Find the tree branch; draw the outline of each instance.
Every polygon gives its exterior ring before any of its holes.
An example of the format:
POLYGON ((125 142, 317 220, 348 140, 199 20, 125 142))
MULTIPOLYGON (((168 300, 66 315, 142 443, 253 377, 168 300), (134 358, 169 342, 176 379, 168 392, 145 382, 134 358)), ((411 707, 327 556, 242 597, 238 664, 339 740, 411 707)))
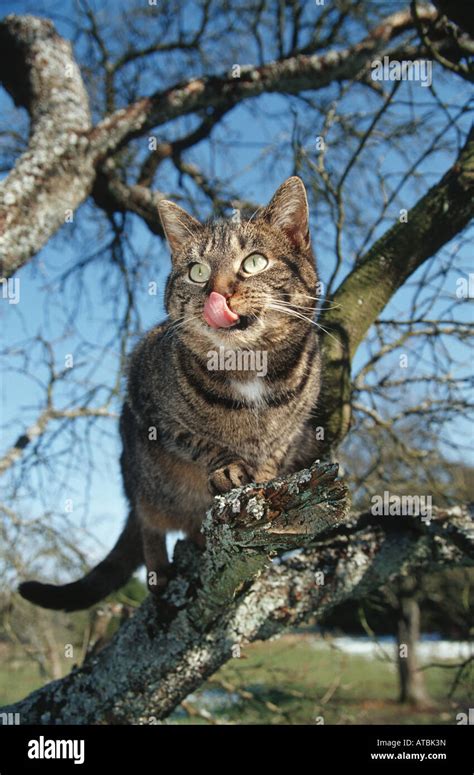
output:
MULTIPOLYGON (((259 66, 243 66, 239 78, 225 75, 196 78, 140 100, 107 116, 95 127, 91 127, 87 94, 70 45, 57 34, 51 21, 30 16, 8 16, 0 25, 0 79, 17 104, 26 107, 31 117, 31 130, 28 148, 0 187, 0 276, 9 277, 29 260, 65 222, 66 211, 74 211, 90 194, 94 183, 97 165, 131 140, 173 119, 212 107, 219 113, 243 101, 268 92, 295 94, 308 89, 319 90, 336 81, 352 80, 367 71, 374 56, 383 52, 398 58, 416 58, 421 53, 414 46, 404 46, 391 52, 386 49, 388 43, 414 25, 410 10, 390 15, 362 41, 347 48, 318 55, 301 54, 259 66)), ((430 5, 418 8, 418 16, 423 22, 437 15, 430 5)))
POLYGON ((330 307, 321 315, 321 323, 327 333, 322 332, 323 372, 325 376, 319 404, 321 408, 314 424, 325 429, 325 450, 334 446, 344 438, 351 424, 351 365, 353 356, 369 329, 394 294, 414 271, 464 228, 474 216, 474 129, 472 129, 456 161, 439 182, 430 189, 407 214, 407 222, 398 222, 380 238, 357 264, 332 297, 330 307))
POLYGON ((88 97, 69 42, 58 36, 51 21, 30 16, 21 17, 10 15, 0 25, 0 78, 17 105, 25 107, 31 117, 30 136, 27 151, 20 157, 14 168, 0 186, 0 276, 9 277, 31 257, 64 224, 67 209, 75 210, 88 194, 95 174, 91 158, 83 150, 88 144, 85 134, 91 127, 88 97))
POLYGON ((104 162, 98 170, 92 193, 95 203, 109 214, 116 212, 131 212, 141 217, 153 234, 163 237, 163 231, 158 212, 158 203, 163 198, 163 194, 157 190, 153 190, 142 184, 127 185, 121 178, 115 167, 115 162, 112 156, 104 162))
MULTIPOLYGON (((240 77, 225 75, 196 78, 135 102, 128 110, 133 111, 128 129, 123 127, 123 121, 117 129, 117 119, 121 119, 124 111, 118 111, 99 124, 96 129, 97 139, 102 142, 105 134, 105 143, 108 148, 116 147, 156 127, 174 119, 212 106, 215 110, 232 106, 263 93, 275 93, 296 94, 305 90, 319 90, 334 82, 350 80, 369 69, 373 58, 383 52, 397 59, 409 58, 416 59, 421 55, 418 47, 408 45, 402 46, 391 51, 386 49, 386 44, 414 25, 410 12, 406 10, 389 16, 360 42, 347 48, 318 55, 298 55, 285 58, 256 67, 251 65, 241 67, 240 77)), ((424 20, 437 17, 434 8, 426 7, 418 11, 419 18, 424 20)))
POLYGON ((342 601, 361 597, 399 576, 416 569, 455 563, 474 564, 474 534, 471 516, 463 509, 436 512, 426 523, 418 517, 377 517, 366 513, 347 522, 348 498, 344 485, 335 478, 337 466, 314 464, 312 468, 266 485, 250 485, 217 498, 204 526, 208 547, 202 556, 189 542, 180 542, 175 553, 176 574, 159 604, 150 597, 120 629, 108 646, 61 680, 50 683, 2 712, 20 712, 21 723, 63 724, 94 723, 153 723, 165 717, 192 691, 231 657, 235 650, 256 639, 267 639, 311 616, 320 616, 342 601), (277 552, 305 546, 296 556, 280 558, 277 563, 269 561, 277 552))
POLYGON ((42 436, 51 421, 60 419, 73 420, 84 418, 113 418, 118 419, 118 415, 113 413, 107 406, 97 407, 84 406, 71 409, 56 409, 52 406, 48 406, 40 414, 34 423, 27 428, 18 437, 13 445, 0 458, 0 476, 12 467, 21 457, 25 449, 36 439, 42 436))

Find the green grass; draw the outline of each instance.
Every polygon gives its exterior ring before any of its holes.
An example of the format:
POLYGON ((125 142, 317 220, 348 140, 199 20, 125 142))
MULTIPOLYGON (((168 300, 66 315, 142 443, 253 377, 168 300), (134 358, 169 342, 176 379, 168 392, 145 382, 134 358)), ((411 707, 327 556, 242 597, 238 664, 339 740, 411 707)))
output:
MULTIPOLYGON (((240 724, 318 724, 323 720, 325 724, 456 724, 456 712, 466 711, 472 691, 472 675, 470 691, 465 676, 452 699, 447 698, 456 671, 440 668, 431 668, 425 672, 426 683, 433 702, 431 707, 423 710, 401 706, 396 700, 398 692, 397 674, 394 666, 380 660, 373 660, 343 654, 313 635, 298 633, 272 642, 258 643, 242 649, 241 658, 231 660, 188 700, 187 710, 179 709, 167 723, 190 724, 223 723, 240 724), (203 710, 211 715, 206 719, 194 713, 203 710)), ((0 705, 15 701, 44 683, 36 666, 17 653, 13 653, 0 667, 0 705)))
MULTIPOLYGON (((433 702, 431 707, 421 710, 402 706, 397 702, 398 690, 398 677, 394 666, 380 660, 370 660, 359 656, 345 655, 311 636, 288 635, 276 642, 255 644, 243 651, 243 658, 231 660, 199 691, 192 696, 192 706, 200 707, 202 703, 211 713, 214 721, 245 724, 315 724, 319 723, 332 724, 455 724, 456 713, 469 707, 470 693, 464 682, 451 700, 447 699, 455 671, 442 668, 431 668, 425 672, 426 684, 433 702), (234 699, 232 704, 225 705, 224 700, 226 694, 234 699), (216 705, 208 701, 215 693, 216 705)), ((172 719, 178 723, 210 723, 204 719, 184 716, 181 710, 172 719)))
POLYGON ((45 680, 40 676, 38 667, 32 662, 25 661, 24 659, 13 659, 1 665, 0 670, 0 705, 8 704, 17 700, 44 684, 45 680))

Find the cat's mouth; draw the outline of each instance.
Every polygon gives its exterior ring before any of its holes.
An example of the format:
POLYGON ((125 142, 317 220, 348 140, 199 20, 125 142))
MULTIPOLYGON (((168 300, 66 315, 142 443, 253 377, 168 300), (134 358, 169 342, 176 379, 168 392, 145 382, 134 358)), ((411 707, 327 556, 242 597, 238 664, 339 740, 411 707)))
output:
POLYGON ((206 329, 212 331, 224 340, 225 339, 232 338, 232 333, 236 336, 242 332, 243 333, 252 330, 256 327, 256 323, 258 323, 258 318, 254 315, 240 315, 238 320, 230 326, 224 327, 212 328, 206 325, 206 329))
POLYGON ((212 291, 207 297, 203 309, 203 318, 210 327, 220 332, 225 331, 245 331, 256 319, 248 315, 240 314, 231 308, 226 297, 219 293, 212 291))
POLYGON ((222 329, 229 331, 245 331, 256 322, 256 319, 257 318, 243 315, 240 315, 239 320, 235 324, 228 328, 222 329))
POLYGON ((233 333, 242 332, 246 331, 253 326, 254 326, 257 321, 257 317, 253 316, 240 315, 238 321, 231 325, 230 326, 214 328, 215 332, 221 335, 227 336, 233 333))

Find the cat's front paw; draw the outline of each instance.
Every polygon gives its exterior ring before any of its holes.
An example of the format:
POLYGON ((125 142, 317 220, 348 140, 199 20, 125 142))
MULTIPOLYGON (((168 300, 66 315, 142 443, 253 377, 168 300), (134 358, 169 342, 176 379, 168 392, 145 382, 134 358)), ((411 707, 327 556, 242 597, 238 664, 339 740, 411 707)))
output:
POLYGON ((255 481, 251 469, 242 461, 236 461, 212 472, 209 477, 208 482, 209 489, 212 495, 224 494, 235 488, 240 487, 250 482, 255 481))

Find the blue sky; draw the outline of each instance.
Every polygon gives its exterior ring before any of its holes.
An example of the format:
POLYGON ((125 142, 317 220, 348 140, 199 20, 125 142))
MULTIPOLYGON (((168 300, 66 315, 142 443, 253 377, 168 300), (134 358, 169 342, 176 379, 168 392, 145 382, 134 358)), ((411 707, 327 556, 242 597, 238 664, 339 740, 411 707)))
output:
MULTIPOLYGON (((75 215, 74 224, 67 224, 19 274, 21 282, 21 300, 19 305, 0 304, 3 348, 39 334, 54 344, 55 361, 60 368, 69 352, 80 362, 79 342, 84 339, 103 351, 97 363, 84 365, 82 374, 95 367, 88 381, 109 384, 116 371, 120 347, 113 335, 117 312, 110 297, 111 289, 102 283, 109 270, 99 257, 84 274, 83 287, 70 280, 62 290, 57 282, 62 272, 80 257, 100 250, 107 242, 92 222, 92 205, 84 204, 75 215)), ((230 179, 240 195, 253 201, 265 203, 281 182, 293 171, 289 158, 294 122, 286 101, 276 94, 234 109, 218 139, 217 147, 199 146, 188 155, 220 179, 230 179), (278 148, 280 158, 269 163, 260 155, 270 141, 278 148)), ((66 480, 55 480, 54 471, 45 470, 37 482, 37 496, 19 490, 17 503, 33 517, 49 509, 60 510, 62 501, 71 497, 75 504, 76 539, 86 548, 90 560, 98 559, 117 537, 127 509, 122 496, 118 460, 120 448, 116 424, 113 420, 98 421, 92 434, 93 453, 90 466, 81 466, 82 448, 66 480)), ((33 351, 27 378, 4 366, 1 390, 2 432, 1 450, 7 448, 35 417, 42 392, 34 380, 45 376, 39 355, 33 351)), ((140 313, 142 331, 163 318, 162 296, 153 297, 147 291, 150 280, 163 288, 169 265, 167 250, 136 217, 131 219, 128 238, 137 254, 146 258, 137 283, 137 303, 140 313)), ((323 203, 311 210, 312 232, 322 279, 327 280, 333 265, 333 228, 323 203)), ((2 2, 2 12, 57 13, 56 27, 67 37, 72 33, 68 13, 73 6, 68 3, 2 2)), ((400 176, 408 165, 405 157, 412 158, 423 149, 409 146, 401 150, 391 146, 377 151, 377 159, 388 182, 400 176)), ((454 159, 454 152, 433 153, 421 168, 433 184, 454 159)), ((440 75, 435 80, 439 95, 452 105, 451 112, 467 98, 467 86, 456 84, 458 91, 454 96, 450 82, 440 75)), ((429 95, 417 84, 404 84, 399 92, 400 104, 394 115, 399 122, 410 115, 411 106, 403 104, 403 93, 416 95, 416 100, 429 102, 429 95)), ((361 112, 360 127, 368 123, 363 111, 376 105, 378 98, 360 88, 350 100, 349 109, 361 112)), ((412 290, 404 288, 394 298, 386 311, 387 317, 403 319, 412 290)), ((303 145, 309 155, 321 125, 320 116, 302 126, 303 145)), ((25 123, 24 113, 13 108, 10 98, 0 92, 0 115, 5 114, 18 126, 25 123)), ((415 180, 403 189, 403 206, 410 207, 426 189, 426 179, 419 189, 415 180)), ((365 181, 356 170, 348 185, 359 205, 363 207, 365 181)), ((461 418, 444 431, 452 439, 464 439, 471 431, 461 418)), ((163 190, 177 190, 175 171, 165 166, 160 184, 163 190)), ((342 276, 348 269, 358 237, 347 233, 343 249, 347 259, 342 276)), ((399 199, 373 236, 379 236, 399 215, 399 199)), ((188 118, 175 128, 161 127, 159 137, 179 135, 193 120, 188 118)), ((445 293, 454 298, 459 269, 445 276, 445 293)), ((461 274, 472 270, 472 255, 464 245, 460 253, 461 274)), ((467 349, 456 344, 453 352, 461 370, 466 368, 467 349)), ((55 454, 74 455, 74 449, 63 450, 61 436, 51 444, 55 454)), ((367 356, 367 347, 361 346, 353 367, 357 370, 367 356)), ((58 403, 71 401, 68 387, 57 393, 58 403)), ((459 305, 459 319, 473 319, 466 305, 459 305)), ((328 149, 328 164, 337 169, 339 162, 328 149)), ((471 120, 467 114, 459 123, 465 133, 471 120)), ((203 217, 210 215, 209 204, 197 207, 203 217)), ((456 239, 443 254, 445 260, 456 247, 456 239)), ((428 355, 426 364, 416 364, 419 370, 432 368, 428 355)), ((436 124, 427 126, 427 139, 432 138, 436 124)), ((139 141, 145 154, 147 137, 139 141)), ((435 310, 439 313, 446 302, 440 301, 435 310)), ((454 452, 441 442, 450 458, 454 452)), ((370 222, 375 214, 369 209, 367 217, 370 222)), ((468 462, 464 451, 458 456, 468 462)), ((453 147, 457 138, 453 130, 453 147)))

